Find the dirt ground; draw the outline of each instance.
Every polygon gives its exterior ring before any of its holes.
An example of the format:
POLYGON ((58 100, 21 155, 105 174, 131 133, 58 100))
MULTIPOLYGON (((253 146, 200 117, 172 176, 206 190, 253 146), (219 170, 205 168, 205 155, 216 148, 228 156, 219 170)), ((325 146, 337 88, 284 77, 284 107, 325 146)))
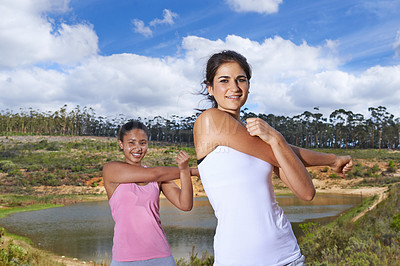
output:
MULTIPOLYGON (((357 185, 364 179, 362 178, 354 178, 350 179, 342 178, 329 178, 329 174, 333 173, 329 170, 326 172, 323 167, 311 167, 307 169, 316 174, 319 178, 314 178, 313 182, 316 189, 317 193, 346 194, 354 194, 366 196, 372 196, 387 190, 385 187, 361 187, 357 185)), ((38 194, 93 194, 104 195, 104 199, 106 199, 106 192, 101 178, 94 178, 86 182, 86 186, 69 186, 65 185, 56 187, 52 186, 43 186, 33 187, 38 194), (98 183, 97 187, 91 186, 94 182, 98 183)), ((193 176, 192 179, 194 197, 207 197, 201 182, 198 177, 193 176)), ((283 194, 292 193, 278 178, 274 177, 273 182, 276 194, 283 194)), ((174 181, 180 186, 180 180, 174 181)), ((368 165, 368 162, 363 162, 363 165, 368 165)), ((386 166, 382 165, 380 166, 382 169, 386 166)))

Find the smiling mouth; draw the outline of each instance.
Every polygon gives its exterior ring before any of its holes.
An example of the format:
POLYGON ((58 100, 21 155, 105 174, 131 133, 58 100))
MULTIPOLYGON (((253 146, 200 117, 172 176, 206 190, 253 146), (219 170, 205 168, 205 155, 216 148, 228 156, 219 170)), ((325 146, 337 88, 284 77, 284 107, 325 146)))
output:
POLYGON ((226 96, 227 99, 231 99, 235 100, 240 98, 242 96, 240 95, 234 95, 230 96, 226 96))
POLYGON ((135 157, 140 157, 141 155, 141 153, 133 153, 132 155, 135 157))

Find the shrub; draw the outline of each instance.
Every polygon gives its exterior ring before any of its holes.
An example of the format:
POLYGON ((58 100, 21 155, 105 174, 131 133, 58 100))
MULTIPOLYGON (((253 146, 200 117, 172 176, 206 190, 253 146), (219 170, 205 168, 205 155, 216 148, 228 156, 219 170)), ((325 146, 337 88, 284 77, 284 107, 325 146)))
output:
POLYGON ((24 250, 24 249, 19 246, 16 245, 11 242, 10 244, 9 242, 7 249, 1 249, 0 252, 0 264, 3 265, 28 265, 27 263, 29 259, 28 258, 27 254, 24 250))
POLYGON ((393 160, 390 160, 388 164, 388 166, 387 171, 391 173, 395 173, 397 170, 397 166, 396 168, 395 164, 393 160))
POLYGON ((353 169, 355 170, 352 171, 355 177, 363 177, 362 165, 361 163, 357 163, 354 167, 353 169))
POLYGON ((15 169, 16 168, 15 164, 11 161, 7 160, 4 160, 0 161, 0 171, 6 172, 7 173, 15 169))
POLYGON ((11 170, 7 173, 11 176, 16 177, 22 177, 22 172, 18 169, 14 169, 12 170, 11 170))
POLYGON ((397 232, 400 232, 400 213, 397 213, 395 216, 394 215, 390 224, 390 228, 391 228, 397 232))
POLYGON ((379 166, 380 165, 376 164, 371 168, 371 172, 374 173, 374 174, 379 172, 380 170, 379 166))
POLYGON ((208 255, 207 251, 203 253, 201 258, 198 257, 198 253, 196 251, 195 253, 195 248, 193 245, 191 255, 189 261, 187 261, 184 259, 182 259, 182 258, 176 261, 177 266, 212 266, 214 262, 214 256, 212 255, 208 255))
POLYGON ((3 227, 0 227, 0 238, 1 240, 2 236, 4 236, 6 231, 5 230, 3 227))
POLYGON ((329 175, 329 178, 339 178, 339 176, 335 173, 333 173, 329 175))
POLYGON ((299 224, 299 227, 302 231, 306 237, 310 237, 312 232, 319 226, 317 223, 309 222, 307 223, 299 224))
POLYGON ((35 164, 31 165, 30 164, 27 168, 27 171, 32 172, 38 171, 42 169, 43 168, 39 165, 35 164))

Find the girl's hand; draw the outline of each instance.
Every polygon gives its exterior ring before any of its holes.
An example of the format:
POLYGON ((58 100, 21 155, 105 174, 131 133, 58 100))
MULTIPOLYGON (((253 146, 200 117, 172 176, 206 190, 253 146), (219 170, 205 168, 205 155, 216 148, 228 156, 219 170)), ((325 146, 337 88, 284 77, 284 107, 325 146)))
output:
POLYGON ((347 156, 349 155, 345 156, 336 156, 336 160, 335 161, 331 167, 334 172, 339 173, 340 176, 345 177, 345 174, 351 170, 353 166, 353 162, 351 156, 347 156))
POLYGON ((271 144, 272 141, 277 139, 280 135, 280 133, 273 128, 266 122, 263 120, 259 118, 249 118, 245 121, 247 122, 246 127, 251 136, 256 136, 260 137, 263 141, 269 144, 271 144))
POLYGON ((176 162, 178 163, 178 166, 180 170, 184 170, 189 169, 189 156, 186 152, 181 150, 177 156, 176 162))

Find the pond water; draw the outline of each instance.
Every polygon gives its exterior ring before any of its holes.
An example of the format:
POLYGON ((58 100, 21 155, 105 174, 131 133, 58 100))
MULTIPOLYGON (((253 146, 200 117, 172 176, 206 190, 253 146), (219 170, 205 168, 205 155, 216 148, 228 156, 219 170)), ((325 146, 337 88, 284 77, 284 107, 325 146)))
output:
MULTIPOLYGON (((56 254, 77 258, 88 261, 107 262, 111 261, 111 254, 113 230, 114 223, 112 219, 108 201, 95 201, 75 204, 63 207, 13 214, 0 220, 0 226, 6 228, 7 232, 31 238, 35 246, 48 250, 56 254)), ((193 210, 189 212, 183 212, 177 209, 164 199, 160 200, 160 213, 163 227, 166 233, 175 259, 184 258, 189 258, 193 247, 200 256, 205 251, 213 255, 213 240, 216 224, 216 219, 207 198, 195 198, 193 210)), ((340 214, 361 202, 360 196, 324 194, 318 194, 312 202, 305 202, 292 195, 286 196, 277 196, 277 200, 291 223, 296 236, 302 234, 298 224, 312 221, 324 224, 333 220, 340 214)))

